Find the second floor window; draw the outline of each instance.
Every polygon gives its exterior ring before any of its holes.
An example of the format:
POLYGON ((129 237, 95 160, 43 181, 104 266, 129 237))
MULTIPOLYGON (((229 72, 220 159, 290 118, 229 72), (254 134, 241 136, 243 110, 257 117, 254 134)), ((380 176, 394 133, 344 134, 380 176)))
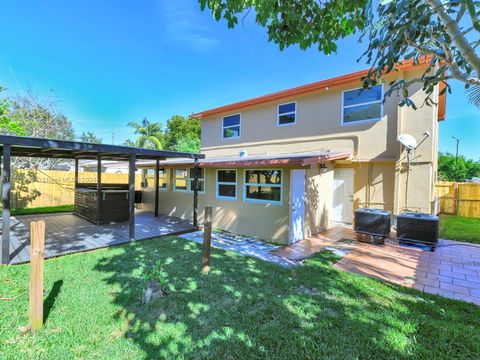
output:
POLYGON ((383 105, 382 101, 383 97, 383 85, 378 85, 367 89, 356 89, 343 92, 342 124, 345 125, 369 121, 376 121, 381 119, 383 115, 383 105))
POLYGON ((277 126, 284 126, 291 125, 295 124, 296 120, 296 102, 292 102, 290 103, 282 104, 278 105, 277 122, 277 126))
POLYGON ((223 118, 222 135, 223 139, 236 138, 240 137, 240 114, 235 114, 237 115, 233 115, 227 116, 223 118))

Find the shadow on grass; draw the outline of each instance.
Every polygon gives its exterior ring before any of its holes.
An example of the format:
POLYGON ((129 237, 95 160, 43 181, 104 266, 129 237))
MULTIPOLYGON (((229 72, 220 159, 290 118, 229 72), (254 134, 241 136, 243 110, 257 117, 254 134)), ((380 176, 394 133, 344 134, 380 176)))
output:
POLYGON ((43 323, 45 324, 48 319, 49 316, 51 311, 55 304, 55 302, 60 292, 63 285, 63 280, 57 280, 53 285, 47 297, 44 301, 44 308, 43 323))
POLYGON ((479 314, 472 305, 466 304, 449 309, 450 300, 438 299, 426 294, 419 297, 416 291, 337 271, 330 266, 336 257, 329 253, 318 254, 298 268, 288 269, 254 259, 216 249, 212 249, 212 270, 208 275, 201 274, 201 245, 178 238, 165 238, 160 240, 144 241, 124 246, 122 254, 102 258, 95 268, 104 274, 104 281, 118 288, 113 295, 113 302, 122 309, 116 314, 123 336, 141 348, 147 358, 168 358, 181 356, 201 358, 229 357, 234 358, 280 357, 285 358, 375 358, 436 357, 450 358, 459 356, 470 357, 478 351, 479 314), (144 283, 142 276, 161 260, 169 295, 148 305, 142 305, 144 283))

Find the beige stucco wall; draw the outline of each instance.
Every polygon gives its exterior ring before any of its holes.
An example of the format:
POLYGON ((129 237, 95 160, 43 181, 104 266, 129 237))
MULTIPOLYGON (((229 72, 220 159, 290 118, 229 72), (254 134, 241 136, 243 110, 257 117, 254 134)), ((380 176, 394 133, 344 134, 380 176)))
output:
MULTIPOLYGON (((354 209, 361 207, 372 207, 385 209, 397 213, 405 209, 405 188, 406 184, 405 157, 406 153, 397 141, 398 133, 409 133, 419 141, 424 131, 429 131, 431 135, 415 153, 409 178, 409 187, 407 203, 409 209, 430 212, 433 206, 438 140, 437 107, 421 106, 424 95, 419 85, 411 86, 410 97, 420 107, 416 110, 397 106, 400 99, 396 93, 386 99, 383 117, 381 121, 341 126, 341 111, 342 91, 360 86, 359 82, 293 98, 252 107, 241 111, 241 138, 222 140, 222 117, 232 113, 226 113, 215 117, 202 119, 202 151, 207 157, 236 156, 240 150, 247 150, 249 155, 295 153, 328 149, 336 151, 347 150, 353 154, 349 160, 329 163, 323 169, 318 165, 306 167, 306 197, 305 228, 306 236, 319 232, 331 225, 333 194, 334 169, 338 167, 350 167, 354 169, 354 209), (277 127, 277 105, 289 101, 297 101, 297 122, 294 126, 277 127)), ((243 201, 243 169, 237 169, 237 201, 216 199, 216 169, 206 169, 206 193, 199 195, 200 225, 203 221, 203 210, 205 206, 213 206, 213 227, 237 233, 286 244, 289 237, 289 218, 290 168, 283 168, 283 203, 279 205, 253 203, 243 201)), ((168 191, 159 191, 159 209, 161 213, 191 219, 193 210, 193 193, 173 192, 171 174, 169 170, 168 191)), ((149 188, 144 195, 145 210, 154 210, 153 189, 149 188)), ((419 75, 419 71, 399 73, 406 80, 419 75)))
MULTIPOLYGON (((206 189, 205 194, 199 194, 199 224, 203 224, 203 214, 205 206, 213 206, 213 226, 217 228, 240 234, 257 237, 264 240, 288 244, 289 225, 289 203, 290 169, 282 167, 283 200, 281 205, 247 202, 243 200, 244 169, 237 169, 237 200, 222 200, 216 198, 216 169, 208 168, 205 173, 206 179, 205 185, 206 189)), ((193 213, 193 192, 174 192, 171 175, 172 171, 168 169, 168 190, 159 192, 159 213, 188 219, 192 219, 193 213)), ((146 211, 154 211, 154 196, 153 187, 145 190, 144 207, 146 211)))
POLYGON ((388 98, 384 105, 384 115, 381 121, 341 126, 342 102, 342 92, 361 86, 360 82, 346 86, 336 87, 331 89, 257 106, 240 111, 241 117, 241 137, 236 139, 222 139, 222 120, 228 113, 202 120, 202 152, 211 157, 238 155, 239 150, 247 149, 249 155, 267 154, 314 151, 325 149, 349 151, 359 159, 392 159, 397 155, 396 140, 397 107, 398 99, 396 94, 388 98), (297 101, 297 121, 295 125, 289 126, 277 127, 277 105, 291 101, 297 101))
POLYGON ((335 168, 353 168, 354 172, 354 193, 353 191, 354 210, 360 207, 369 207, 387 210, 394 212, 395 175, 395 162, 363 162, 341 161, 335 161, 335 168))
MULTIPOLYGON (((420 211, 429 213, 433 212, 435 199, 434 188, 437 176, 438 142, 438 133, 437 106, 421 106, 424 99, 424 94, 419 83, 411 86, 410 91, 410 98, 420 107, 416 110, 410 107, 398 107, 398 116, 397 135, 401 133, 406 133, 414 135, 419 142, 422 138, 422 134, 426 131, 430 132, 430 137, 416 150, 412 153, 411 162, 411 170, 407 173, 407 167, 406 152, 398 144, 399 155, 396 161, 395 198, 395 212, 406 210, 420 211), (405 196, 407 180, 408 173, 408 197, 405 196)), ((418 75, 418 73, 406 72, 404 77, 407 81, 418 75)), ((438 103, 438 93, 434 94, 433 100, 438 103)))
MULTIPOLYGON (((424 132, 429 131, 431 135, 415 153, 413 165, 418 169, 411 173, 409 179, 409 197, 415 200, 406 204, 413 210, 428 212, 432 210, 434 199, 434 184, 436 177, 438 138, 437 106, 423 106, 424 94, 420 85, 412 85, 409 90, 410 97, 418 107, 415 111, 412 107, 398 107, 401 97, 396 92, 386 99, 384 106, 384 115, 381 121, 354 124, 341 126, 342 92, 361 86, 360 81, 345 86, 337 87, 256 106, 236 112, 241 114, 241 137, 236 139, 222 139, 222 118, 230 113, 202 119, 202 151, 207 157, 236 156, 240 150, 247 150, 248 155, 296 153, 329 149, 335 151, 350 151, 352 163, 364 164, 372 161, 373 166, 354 165, 356 170, 355 183, 356 206, 384 207, 395 212, 405 210, 405 152, 397 141, 397 136, 401 133, 409 133, 420 141, 424 132), (297 101, 297 123, 291 126, 277 127, 277 105, 290 101, 297 101), (359 194, 364 191, 362 203, 359 194)), ((399 72, 396 76, 408 80, 421 75, 422 71, 399 72)), ((391 75, 385 83, 395 79, 391 75)), ((389 85, 385 85, 385 92, 389 85)), ((434 94, 434 101, 438 100, 434 94)))

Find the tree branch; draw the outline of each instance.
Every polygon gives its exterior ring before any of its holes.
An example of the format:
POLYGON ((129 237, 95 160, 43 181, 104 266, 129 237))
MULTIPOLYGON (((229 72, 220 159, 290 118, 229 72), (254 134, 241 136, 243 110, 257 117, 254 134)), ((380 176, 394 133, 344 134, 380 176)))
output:
POLYGON ((434 49, 429 48, 421 45, 416 44, 414 41, 412 41, 408 34, 408 33, 405 29, 404 32, 404 38, 408 45, 414 48, 420 53, 427 56, 433 54, 442 59, 445 60, 445 54, 442 53, 434 49))
POLYGON ((457 45, 458 50, 465 60, 473 67, 475 71, 477 76, 480 76, 480 59, 463 34, 459 27, 457 22, 449 16, 440 0, 425 0, 435 12, 444 26, 447 33, 451 38, 453 42, 457 45))

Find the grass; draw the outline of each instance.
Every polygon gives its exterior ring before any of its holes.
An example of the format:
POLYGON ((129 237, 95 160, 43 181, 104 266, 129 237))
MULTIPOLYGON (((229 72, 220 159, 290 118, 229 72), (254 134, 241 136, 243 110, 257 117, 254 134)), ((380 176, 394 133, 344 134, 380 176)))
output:
POLYGON ((476 218, 469 218, 457 216, 445 215, 440 215, 440 237, 443 238, 468 242, 471 243, 480 244, 480 219, 476 218))
POLYGON ((13 208, 11 211, 11 216, 22 215, 47 214, 49 213, 72 212, 74 209, 74 205, 61 205, 59 206, 42 207, 30 208, 17 208, 19 209, 13 208))
POLYGON ((318 358, 341 359, 364 358, 409 358, 478 359, 480 355, 480 308, 471 304, 443 298, 356 275, 338 271, 330 265, 335 259, 330 252, 319 253, 297 268, 286 269, 255 259, 212 248, 212 269, 208 275, 201 274, 201 245, 178 238, 169 238, 132 243, 122 246, 48 260, 45 264, 45 326, 36 334, 21 331, 28 321, 28 265, 0 267, 0 297, 14 299, 0 301, 0 346, 3 358, 81 358, 85 359, 102 358, 142 359, 151 358, 318 358), (162 276, 169 295, 144 306, 141 300, 144 287, 144 274, 150 273, 157 261, 161 261, 162 276))

